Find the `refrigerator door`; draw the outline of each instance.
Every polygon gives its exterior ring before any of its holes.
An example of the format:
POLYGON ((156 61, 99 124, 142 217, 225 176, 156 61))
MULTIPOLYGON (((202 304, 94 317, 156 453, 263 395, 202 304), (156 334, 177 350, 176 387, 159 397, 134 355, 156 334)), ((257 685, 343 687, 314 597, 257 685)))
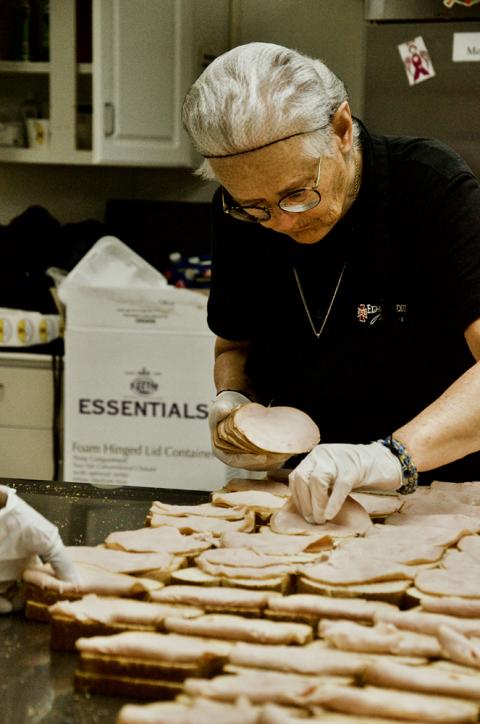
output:
POLYGON ((480 7, 475 0, 445 0, 422 0, 365 0, 364 15, 366 20, 385 22, 404 20, 414 21, 423 20, 436 20, 469 19, 480 18, 480 7))
POLYGON ((471 59, 455 63, 452 58, 454 34, 474 34, 475 47, 480 46, 480 21, 458 21, 452 22, 397 22, 367 23, 365 96, 363 117, 370 131, 394 135, 408 135, 437 138, 453 147, 469 164, 476 174, 480 177, 480 61, 480 55, 471 54, 471 59), (419 37, 423 38, 435 72, 434 76, 415 85, 409 84, 398 46, 419 37))

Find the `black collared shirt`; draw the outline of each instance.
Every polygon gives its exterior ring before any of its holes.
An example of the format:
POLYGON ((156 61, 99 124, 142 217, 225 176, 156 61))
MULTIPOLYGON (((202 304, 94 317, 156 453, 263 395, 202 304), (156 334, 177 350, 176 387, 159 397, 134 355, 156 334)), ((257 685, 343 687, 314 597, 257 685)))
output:
MULTIPOLYGON (((471 171, 453 151, 441 143, 427 139, 370 136, 362 126, 363 172, 360 193, 349 211, 318 244, 302 245, 277 232, 230 218, 223 213, 218 192, 213 200, 213 274, 208 310, 209 325, 215 334, 227 339, 252 341, 247 365, 261 402, 293 405, 305 410, 319 423, 323 442, 368 442, 387 435, 411 419, 437 397, 474 362, 464 338, 465 327, 480 316, 480 184, 471 171), (296 269, 315 328, 319 331, 345 262, 346 266, 331 312, 319 339, 313 334, 294 275, 296 269)), ((480 480, 480 456, 474 455, 423 477, 447 480, 480 480)))

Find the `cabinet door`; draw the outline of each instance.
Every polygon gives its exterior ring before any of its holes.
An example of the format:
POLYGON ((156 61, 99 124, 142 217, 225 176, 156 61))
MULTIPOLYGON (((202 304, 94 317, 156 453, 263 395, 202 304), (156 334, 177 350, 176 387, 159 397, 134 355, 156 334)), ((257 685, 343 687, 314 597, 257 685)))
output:
POLYGON ((181 125, 181 107, 183 98, 194 77, 194 65, 192 35, 192 7, 190 0, 94 0, 93 33, 94 159, 95 163, 166 166, 191 166, 191 150, 189 141, 181 125))

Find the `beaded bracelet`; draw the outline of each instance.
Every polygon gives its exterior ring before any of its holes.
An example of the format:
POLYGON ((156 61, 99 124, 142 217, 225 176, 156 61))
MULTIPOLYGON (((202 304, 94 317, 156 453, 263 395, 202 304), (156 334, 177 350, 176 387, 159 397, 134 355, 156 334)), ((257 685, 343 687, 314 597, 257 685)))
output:
POLYGON ((404 445, 390 435, 383 439, 378 441, 390 450, 398 459, 401 465, 403 478, 404 481, 400 488, 397 489, 397 492, 403 495, 412 493, 416 490, 418 482, 418 472, 412 458, 404 445))

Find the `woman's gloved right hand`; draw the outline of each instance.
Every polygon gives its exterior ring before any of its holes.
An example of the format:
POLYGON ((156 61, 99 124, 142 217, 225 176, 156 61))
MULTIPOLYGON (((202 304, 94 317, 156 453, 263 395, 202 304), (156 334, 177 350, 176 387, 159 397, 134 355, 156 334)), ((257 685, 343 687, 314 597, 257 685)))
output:
POLYGON ((378 441, 367 444, 342 444, 338 443, 320 444, 313 449, 289 475, 289 481, 292 498, 298 510, 308 522, 321 524, 336 517, 350 492, 355 489, 386 491, 394 491, 400 488, 403 480, 401 464, 388 448, 378 441))
POLYGON ((255 471, 269 470, 281 467, 285 461, 289 459, 290 455, 267 453, 253 454, 240 451, 237 453, 231 453, 217 447, 214 434, 218 424, 230 414, 234 410, 243 405, 252 402, 247 396, 240 392, 231 390, 225 390, 220 392, 210 406, 208 420, 210 429, 212 445, 212 450, 216 457, 228 466, 235 468, 240 468, 255 471))

